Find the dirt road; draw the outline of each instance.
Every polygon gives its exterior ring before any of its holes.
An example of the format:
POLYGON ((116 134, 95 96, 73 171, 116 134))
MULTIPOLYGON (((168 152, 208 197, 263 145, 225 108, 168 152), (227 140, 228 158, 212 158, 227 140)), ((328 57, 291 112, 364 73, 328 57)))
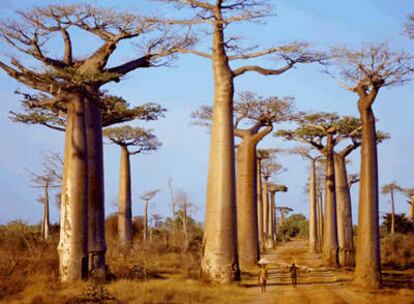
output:
POLYGON ((251 291, 258 294, 256 303, 263 303, 304 304, 308 303, 323 304, 328 303, 341 304, 345 303, 366 304, 414 304, 414 271, 385 271, 383 275, 385 288, 379 291, 368 291, 359 289, 352 285, 352 271, 347 271, 327 268, 320 265, 320 260, 319 255, 307 253, 307 240, 294 240, 278 246, 277 249, 268 252, 264 255, 271 263, 269 266, 269 279, 267 293, 261 295, 255 278, 252 276, 246 286, 252 289, 251 291), (300 266, 298 278, 298 286, 293 288, 290 281, 290 275, 288 265, 294 261, 300 266))

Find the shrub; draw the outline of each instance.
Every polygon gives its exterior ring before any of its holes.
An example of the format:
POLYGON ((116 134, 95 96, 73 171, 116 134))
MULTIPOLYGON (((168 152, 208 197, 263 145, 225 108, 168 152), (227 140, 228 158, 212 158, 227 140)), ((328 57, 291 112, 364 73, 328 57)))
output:
POLYGON ((388 235, 381 239, 381 261, 384 266, 388 266, 396 268, 405 268, 414 266, 414 233, 409 234, 400 234, 388 235))

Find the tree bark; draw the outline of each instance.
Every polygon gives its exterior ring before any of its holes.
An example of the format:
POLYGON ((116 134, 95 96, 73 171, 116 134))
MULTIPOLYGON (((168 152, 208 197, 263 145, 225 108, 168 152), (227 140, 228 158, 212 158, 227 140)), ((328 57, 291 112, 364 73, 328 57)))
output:
POLYGON ((311 159, 310 167, 309 188, 309 196, 310 204, 309 209, 310 207, 309 216, 309 252, 314 253, 318 252, 318 237, 317 214, 316 191, 316 180, 315 165, 316 159, 311 159))
POLYGON ((395 210, 394 197, 394 193, 392 189, 391 191, 391 230, 391 235, 395 234, 395 210))
POLYGON ((271 224, 271 206, 269 198, 268 180, 269 178, 265 176, 264 178, 263 185, 263 189, 262 196, 264 209, 263 207, 264 218, 263 216, 264 234, 264 238, 265 246, 268 250, 269 249, 273 248, 272 233, 271 224))
MULTIPOLYGON (((233 120, 234 76, 229 66, 228 59, 225 49, 225 43, 223 35, 223 23, 216 20, 213 25, 213 52, 214 100, 211 133, 209 165, 206 206, 205 229, 203 240, 201 265, 202 276, 205 280, 223 283, 227 283, 240 279, 240 273, 238 260, 237 227, 237 217, 235 193, 234 133, 233 120)), ((217 18, 222 19, 218 12, 217 18)))
POLYGON ((46 181, 44 188, 44 201, 43 216, 41 228, 41 234, 43 239, 47 240, 49 236, 50 225, 49 210, 49 182, 46 181))
POLYGON ((131 194, 131 184, 130 161, 130 155, 127 146, 121 146, 121 159, 120 170, 119 193, 118 220, 118 233, 121 244, 125 245, 129 244, 132 239, 132 217, 131 194))
POLYGON ((273 247, 275 247, 277 242, 276 235, 276 213, 275 215, 276 209, 276 191, 270 191, 270 195, 271 213, 271 218, 272 235, 273 247))
POLYGON ((102 128, 101 109, 98 100, 93 100, 85 99, 85 113, 88 160, 88 269, 91 276, 98 279, 104 279, 106 271, 105 255, 106 251, 105 228, 104 184, 103 144, 102 139, 102 128))
POLYGON ((242 140, 238 147, 237 154, 237 184, 236 188, 237 192, 237 218, 238 252, 240 268, 245 269, 251 267, 256 266, 259 256, 258 228, 257 215, 257 189, 256 170, 257 172, 256 143, 248 134, 242 140))
POLYGON ((61 204, 60 237, 58 248, 60 276, 62 282, 70 282, 87 277, 88 270, 87 247, 87 239, 88 233, 87 229, 88 201, 88 171, 87 160, 88 162, 85 116, 85 105, 83 96, 79 93, 74 93, 67 96, 68 105, 64 160, 64 169, 61 204))
POLYGON ((326 152, 326 169, 325 192, 325 214, 324 235, 322 253, 322 263, 327 266, 338 267, 338 250, 337 227, 336 204, 335 187, 334 154, 333 150, 334 146, 332 133, 328 133, 327 137, 326 152))
POLYGON ((377 152, 377 147, 375 119, 371 106, 361 99, 358 104, 362 125, 361 165, 359 202, 358 229, 356 255, 356 265, 354 277, 355 284, 370 288, 380 288, 381 282, 380 248, 379 235, 379 221, 378 198, 378 175, 377 152))
POLYGON ((414 196, 410 196, 410 202, 409 217, 413 222, 414 220, 414 196))
POLYGON ((257 173, 256 171, 257 187, 256 191, 257 203, 258 232, 259 246, 259 247, 262 252, 265 248, 264 244, 263 227, 263 207, 262 192, 262 188, 261 167, 261 160, 257 158, 257 169, 256 167, 257 173))
POLYGON ((354 255, 353 234, 352 211, 351 198, 350 194, 345 160, 345 156, 340 154, 335 154, 335 183, 336 189, 337 211, 338 240, 339 250, 338 256, 340 265, 344 267, 353 267, 355 264, 354 255))
POLYGON ((318 240, 319 238, 318 247, 318 252, 322 252, 322 246, 324 237, 323 233, 324 229, 324 224, 323 205, 323 199, 321 191, 321 189, 318 189, 318 203, 317 201, 318 207, 318 240))

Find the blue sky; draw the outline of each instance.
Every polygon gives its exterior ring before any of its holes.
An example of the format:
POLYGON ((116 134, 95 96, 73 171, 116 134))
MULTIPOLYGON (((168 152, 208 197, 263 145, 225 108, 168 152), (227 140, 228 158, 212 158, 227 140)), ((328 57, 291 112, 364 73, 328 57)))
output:
MULTIPOLYGON (((138 122, 133 124, 154 129, 164 145, 158 152, 134 156, 132 160, 132 191, 134 215, 142 214, 143 204, 138 198, 143 192, 157 188, 162 190, 154 200, 151 212, 169 216, 169 196, 167 182, 169 177, 173 178, 175 186, 189 193, 198 209, 193 213, 197 219, 203 220, 209 143, 208 131, 190 124, 190 113, 200 105, 212 102, 212 79, 210 62, 205 59, 187 55, 179 58, 172 67, 136 71, 127 76, 123 82, 104 87, 110 92, 124 97, 134 105, 149 101, 159 103, 168 109, 166 117, 156 122, 146 123, 138 122)), ((366 42, 387 42, 396 49, 414 53, 414 40, 410 40, 403 35, 403 26, 409 13, 414 11, 414 2, 405 0, 363 0, 338 1, 274 0, 277 15, 271 18, 263 25, 244 25, 240 27, 243 39, 267 47, 291 41, 309 41, 315 48, 324 49, 338 45, 357 47, 366 42)), ((9 111, 19 109, 18 100, 13 92, 24 87, 0 72, 0 137, 3 143, 0 152, 0 223, 20 218, 34 224, 40 220, 42 212, 40 204, 36 203, 37 190, 30 187, 27 170, 38 171, 45 151, 63 152, 63 134, 38 126, 29 126, 13 123, 8 119, 9 111)), ((236 91, 252 90, 262 95, 295 96, 297 109, 312 111, 334 111, 345 115, 357 115, 356 96, 340 88, 336 80, 321 72, 321 66, 307 64, 278 77, 265 77, 255 74, 239 77, 236 82, 236 91)), ((404 186, 414 187, 414 175, 411 165, 413 161, 414 139, 413 101, 414 83, 382 91, 374 107, 379 128, 391 134, 391 140, 381 144, 379 150, 380 172, 380 185, 394 180, 404 186)), ((294 208, 297 212, 308 213, 307 196, 303 191, 307 178, 307 163, 296 157, 280 155, 279 159, 288 170, 274 180, 289 186, 289 193, 279 195, 279 203, 294 208)), ((120 151, 115 145, 105 145, 105 188, 107 213, 116 212, 120 151)), ((111 8, 126 9, 131 12, 144 13, 158 12, 167 7, 157 3, 141 0, 116 2, 110 0, 90 1, 111 8)), ((0 0, 0 19, 12 16, 14 9, 26 9, 40 3, 34 0, 16 1, 0 0)), ((126 44, 117 52, 115 61, 131 59, 133 48, 126 44)), ((289 143, 270 137, 262 143, 260 147, 289 147, 289 143)), ((79 53, 88 51, 88 45, 97 43, 79 35, 76 48, 79 53)), ((353 153, 349 173, 356 173, 359 167, 359 150, 353 153)), ((403 196, 397 196, 397 212, 407 212, 408 207, 403 196)), ((388 198, 380 195, 380 211, 390 211, 388 198)), ((353 211, 357 210, 357 187, 353 187, 353 211)), ((75 1, 45 1, 41 4, 58 3, 75 3, 75 1)), ((0 45, 0 56, 4 56, 5 47, 2 41, 0 45)), ((52 220, 57 221, 57 209, 52 209, 52 220)), ((263 65, 271 65, 269 60, 260 60, 263 65)), ((168 14, 177 13, 170 8, 168 14)), ((57 48, 51 54, 59 53, 57 48)))

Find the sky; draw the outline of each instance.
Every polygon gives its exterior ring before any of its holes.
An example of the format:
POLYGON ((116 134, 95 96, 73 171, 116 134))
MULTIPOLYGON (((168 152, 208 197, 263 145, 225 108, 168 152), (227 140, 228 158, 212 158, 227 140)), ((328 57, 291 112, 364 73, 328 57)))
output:
MULTIPOLYGON (((174 187, 186 191, 196 206, 192 216, 203 222, 204 216, 209 144, 209 135, 207 130, 191 124, 190 113, 203 104, 212 104, 213 84, 211 65, 208 60, 190 55, 181 55, 171 66, 133 71, 122 82, 104 87, 109 93, 122 96, 134 106, 147 102, 156 102, 168 109, 166 117, 154 122, 135 122, 130 125, 152 128, 163 144, 159 151, 133 156, 131 160, 132 180, 133 215, 143 215, 143 201, 138 198, 145 192, 154 189, 162 190, 151 203, 150 212, 170 217, 170 195, 168 189, 168 179, 172 178, 174 187)), ((273 0, 276 15, 267 19, 265 24, 251 24, 236 26, 230 29, 248 42, 266 48, 292 41, 309 41, 315 49, 326 50, 334 46, 359 47, 365 43, 388 42, 393 49, 414 53, 414 42, 403 35, 403 27, 409 13, 414 11, 414 2, 406 0, 357 0, 341 1, 273 0)), ((45 153, 50 151, 63 153, 64 134, 44 127, 13 123, 9 118, 9 111, 19 111, 19 100, 13 92, 24 87, 0 71, 0 137, 2 141, 0 152, 0 223, 18 219, 31 223, 39 222, 42 215, 42 207, 36 200, 40 190, 31 187, 28 171, 40 172, 45 153)), ((253 91, 263 96, 294 96, 297 110, 310 111, 331 111, 343 115, 358 115, 356 104, 356 95, 346 91, 338 85, 338 80, 324 73, 322 67, 317 65, 302 65, 280 76, 266 77, 253 73, 236 79, 236 92, 253 91)), ((412 116, 414 109, 414 82, 403 86, 382 90, 374 105, 378 128, 390 134, 392 138, 379 146, 379 185, 395 181, 405 187, 414 187, 414 172, 412 168, 414 145, 414 120, 412 116)), ((289 191, 277 197, 277 204, 291 207, 296 211, 308 215, 308 200, 304 188, 308 175, 308 163, 299 157, 282 154, 277 157, 287 171, 273 179, 277 183, 283 183, 289 187, 289 191)), ((106 214, 116 212, 118 187, 120 151, 116 145, 104 144, 106 214)), ((116 10, 126 10, 140 14, 159 14, 161 10, 170 15, 182 14, 175 9, 156 2, 141 0, 125 0, 121 2, 110 0, 97 0, 90 3, 116 10)), ((15 9, 28 9, 40 3, 34 0, 0 0, 0 19, 13 18, 15 9)), ((75 52, 82 55, 99 42, 79 33, 76 37, 75 52)), ((118 49, 112 64, 134 58, 134 45, 126 44, 118 49)), ((259 148, 289 148, 292 144, 268 135, 259 148)), ((350 158, 349 173, 357 173, 359 169, 359 149, 350 158)), ((408 213, 405 196, 397 195, 396 212, 408 213)), ((351 189, 355 222, 358 202, 358 184, 351 189)), ((380 212, 389 212, 390 206, 388 197, 380 194, 380 212)), ((57 41, 52 41, 50 55, 58 55, 60 50, 57 41)), ((0 44, 0 58, 4 59, 8 49, 2 40, 0 44)), ((57 3, 71 4, 76 1, 57 1, 43 0, 42 5, 57 3)), ((58 211, 53 204, 51 217, 54 222, 58 221, 58 211)), ((208 45, 209 37, 203 37, 200 48, 208 45)), ((259 60, 260 64, 268 66, 273 63, 269 60, 259 60)))

